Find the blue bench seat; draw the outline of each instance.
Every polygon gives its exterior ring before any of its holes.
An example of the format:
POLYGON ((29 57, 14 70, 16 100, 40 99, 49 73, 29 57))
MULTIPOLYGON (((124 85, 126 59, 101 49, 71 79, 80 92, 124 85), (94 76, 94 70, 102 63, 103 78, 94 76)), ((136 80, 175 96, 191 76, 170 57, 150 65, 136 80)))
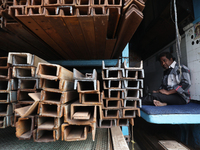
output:
POLYGON ((159 107, 147 105, 143 105, 141 109, 141 117, 147 121, 148 122, 158 124, 200 124, 200 104, 198 103, 190 102, 189 104, 183 105, 170 105, 159 107))

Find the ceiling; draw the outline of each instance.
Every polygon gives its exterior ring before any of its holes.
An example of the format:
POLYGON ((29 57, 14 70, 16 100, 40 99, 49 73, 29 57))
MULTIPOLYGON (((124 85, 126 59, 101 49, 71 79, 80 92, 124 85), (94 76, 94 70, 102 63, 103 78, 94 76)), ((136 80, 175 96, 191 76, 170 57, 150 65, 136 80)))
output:
MULTIPOLYGON (((164 47, 175 39, 175 25, 172 19, 173 17, 174 19, 174 12, 170 13, 170 9, 174 10, 172 6, 171 8, 171 0, 166 0, 162 1, 158 0, 147 0, 145 8, 143 12, 144 16, 144 18, 137 30, 136 32, 129 43, 130 53, 134 53, 138 57, 143 60, 144 60, 156 52, 164 47)), ((182 36, 183 32, 183 28, 194 20, 193 8, 193 4, 192 0, 177 0, 177 12, 179 31, 182 36)))

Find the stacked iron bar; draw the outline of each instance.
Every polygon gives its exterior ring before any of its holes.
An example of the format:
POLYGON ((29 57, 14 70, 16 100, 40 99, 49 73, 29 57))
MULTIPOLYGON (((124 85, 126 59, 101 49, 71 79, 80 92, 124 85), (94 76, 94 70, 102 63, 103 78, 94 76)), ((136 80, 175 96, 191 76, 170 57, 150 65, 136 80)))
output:
POLYGON ((92 135, 93 141, 95 140, 96 127, 97 107, 97 106, 101 107, 100 96, 100 84, 98 80, 97 79, 97 73, 95 69, 94 68, 93 73, 87 73, 84 75, 74 68, 73 70, 74 80, 75 80, 74 85, 74 89, 78 89, 77 90, 79 94, 79 100, 71 104, 71 106, 67 106, 64 108, 64 112, 66 113, 64 117, 64 122, 65 122, 62 126, 62 140, 69 141, 86 140, 87 138, 87 133, 91 131, 92 135))
MULTIPOLYGON (((34 130, 33 136, 35 142, 50 142, 58 140, 60 137, 61 129, 61 125, 63 122, 63 109, 69 106, 71 101, 76 99, 78 98, 78 94, 77 92, 73 90, 73 73, 65 68, 59 65, 53 64, 43 63, 39 63, 38 66, 37 70, 37 74, 40 78, 40 84, 43 90, 42 89, 41 96, 41 101, 39 102, 38 111, 39 117, 38 115, 37 122, 37 128, 38 129, 34 130)), ((68 113, 70 112, 66 112, 64 113, 68 113)))
POLYGON ((35 118, 36 110, 34 114, 30 112, 30 109, 34 109, 32 107, 37 104, 33 98, 32 100, 32 95, 30 98, 30 94, 34 94, 38 92, 40 92, 39 85, 39 79, 37 78, 36 71, 37 66, 39 62, 45 62, 45 61, 34 55, 27 53, 9 53, 8 58, 8 63, 12 65, 13 66, 12 71, 12 76, 18 81, 17 90, 18 88, 17 95, 17 104, 14 106, 15 110, 15 114, 14 121, 11 125, 16 127, 16 136, 20 139, 30 139, 32 135, 32 132, 34 128, 35 124, 35 118))
POLYGON ((7 57, 0 57, 0 128, 4 128, 11 125, 13 118, 13 107, 17 100, 17 91, 16 93, 17 87, 17 81, 16 79, 12 79, 12 65, 8 64, 7 61, 7 57))
POLYGON ((102 65, 102 71, 103 85, 104 89, 102 94, 103 106, 102 110, 101 111, 103 120, 99 120, 99 127, 102 127, 109 128, 113 126, 129 126, 129 120, 132 125, 134 125, 134 120, 132 119, 136 117, 136 114, 140 116, 140 109, 137 107, 141 107, 141 102, 140 97, 143 95, 142 92, 143 83, 143 80, 140 78, 144 78, 144 70, 141 68, 135 67, 129 68, 126 66, 126 62, 125 61, 122 68, 121 65, 121 60, 119 60, 117 66, 118 67, 105 67, 105 64, 103 60, 102 65))
MULTIPOLYGON (((143 18, 142 12, 145 6, 143 0, 133 0, 122 2, 122 0, 13 0, 13 5, 8 7, 9 10, 4 11, 4 18, 14 18, 15 23, 17 21, 33 33, 58 53, 63 59, 108 59, 118 57, 135 32, 143 18)), ((10 26, 9 21, 3 22, 5 29, 15 33, 20 33, 21 37, 30 44, 29 38, 32 37, 25 29, 17 30, 12 23, 10 26), (27 37, 25 40, 25 33, 26 32, 27 37), (24 34, 21 32, 24 31, 24 34)), ((37 39, 34 38, 32 48, 35 47, 35 52, 43 57, 46 52, 45 45, 40 42, 36 43, 37 39), (41 51, 36 50, 38 48, 38 44, 41 44, 41 51)), ((53 56, 49 53, 45 55, 53 56)), ((59 56, 54 53, 55 57, 59 56)))

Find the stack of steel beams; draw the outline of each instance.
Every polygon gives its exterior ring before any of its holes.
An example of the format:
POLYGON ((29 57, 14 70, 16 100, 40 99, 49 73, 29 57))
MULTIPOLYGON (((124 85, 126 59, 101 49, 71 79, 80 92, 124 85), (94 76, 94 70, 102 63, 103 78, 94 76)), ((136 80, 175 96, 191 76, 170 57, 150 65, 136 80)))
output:
POLYGON ((44 58, 49 57, 48 59, 64 58, 65 59, 103 59, 118 58, 118 57, 135 32, 143 18, 142 12, 144 8, 145 4, 143 0, 131 0, 123 2, 122 0, 13 0, 13 3, 8 3, 6 8, 2 10, 1 17, 2 15, 1 26, 6 32, 14 33, 18 37, 16 42, 5 32, 6 41, 10 43, 11 50, 14 45, 18 47, 22 45, 25 47, 31 47, 26 51, 34 51, 35 54, 44 58), (51 54, 47 52, 51 50, 51 54))
POLYGON ((17 105, 14 106, 15 110, 15 114, 14 121, 12 125, 16 127, 16 136, 20 139, 24 140, 25 139, 30 139, 32 136, 32 134, 35 124, 36 107, 39 100, 38 99, 35 103, 35 98, 30 97, 29 94, 34 93, 40 92, 39 85, 39 79, 37 78, 36 71, 37 66, 39 62, 45 62, 44 60, 36 56, 29 53, 18 53, 10 52, 8 56, 8 63, 12 65, 13 66, 12 73, 13 78, 14 78, 18 81, 17 92, 17 105))
POLYGON ((13 107, 17 100, 17 91, 16 93, 17 87, 17 79, 12 79, 12 65, 8 63, 7 62, 8 57, 0 57, 0 128, 4 128, 10 126, 13 120, 14 115, 13 114, 13 107))
POLYGON ((40 78, 40 85, 43 89, 41 93, 41 101, 39 102, 38 111, 39 117, 38 115, 37 122, 37 129, 35 129, 33 135, 35 143, 36 142, 50 142, 58 140, 60 137, 61 131, 61 125, 63 122, 63 108, 68 106, 70 102, 77 99, 78 98, 78 94, 77 92, 73 90, 73 72, 70 71, 63 67, 59 65, 46 63, 39 63, 38 66, 37 70, 37 74, 40 78))
POLYGON ((85 140, 87 137, 87 133, 91 131, 92 135, 93 141, 95 140, 96 127, 97 109, 98 106, 101 107, 100 94, 100 85, 98 80, 97 79, 97 73, 95 69, 94 68, 93 73, 87 73, 84 75, 77 70, 75 68, 73 71, 74 78, 75 80, 74 85, 74 89, 78 89, 77 90, 79 94, 79 100, 71 104, 71 106, 65 106, 64 111, 64 122, 65 122, 62 126, 62 140, 69 141, 85 140))
POLYGON ((144 71, 141 67, 142 67, 142 61, 140 67, 129 67, 126 66, 126 62, 123 63, 123 66, 121 66, 121 60, 119 60, 117 66, 115 67, 105 67, 105 64, 103 60, 102 65, 102 71, 103 85, 104 89, 102 93, 103 106, 101 111, 103 119, 104 120, 99 120, 99 127, 104 128, 109 128, 113 126, 129 126, 129 121, 133 126, 134 124, 134 120, 133 120, 138 114, 140 117, 140 111, 139 107, 141 107, 141 102, 140 98, 143 94, 142 92, 143 84, 143 80, 140 78, 144 78, 144 71))

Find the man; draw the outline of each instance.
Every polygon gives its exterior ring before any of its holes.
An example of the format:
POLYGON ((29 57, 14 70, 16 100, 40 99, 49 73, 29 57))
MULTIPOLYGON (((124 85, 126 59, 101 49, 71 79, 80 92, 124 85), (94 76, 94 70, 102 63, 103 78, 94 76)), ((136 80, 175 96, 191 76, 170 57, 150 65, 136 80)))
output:
POLYGON ((142 98, 142 104, 145 105, 165 106, 168 105, 178 105, 185 104, 189 103, 190 99, 189 87, 191 86, 190 73, 189 69, 186 66, 182 65, 181 66, 181 72, 182 70, 181 78, 180 75, 179 66, 176 62, 172 55, 168 52, 163 52, 158 57, 162 67, 165 69, 163 77, 161 86, 160 86, 159 90, 155 91, 150 95, 148 95, 142 98), (180 79, 180 83, 179 80, 179 78, 180 79))

